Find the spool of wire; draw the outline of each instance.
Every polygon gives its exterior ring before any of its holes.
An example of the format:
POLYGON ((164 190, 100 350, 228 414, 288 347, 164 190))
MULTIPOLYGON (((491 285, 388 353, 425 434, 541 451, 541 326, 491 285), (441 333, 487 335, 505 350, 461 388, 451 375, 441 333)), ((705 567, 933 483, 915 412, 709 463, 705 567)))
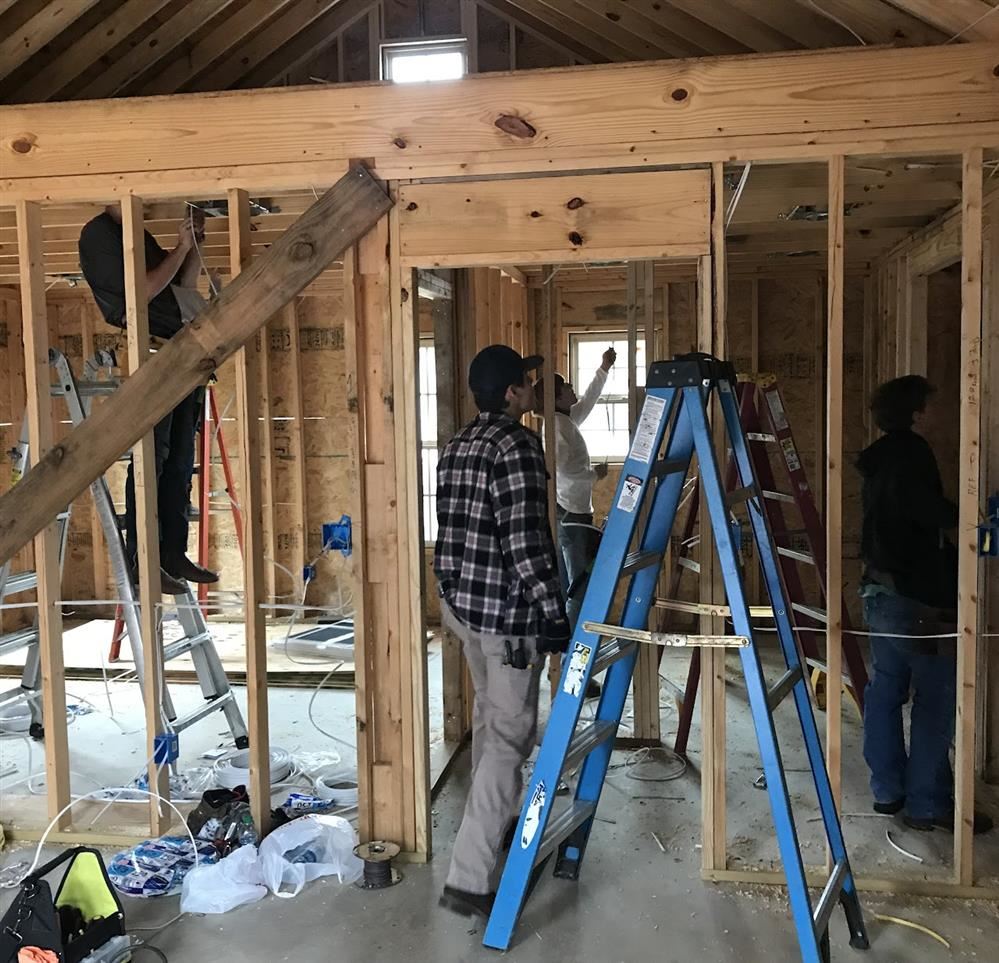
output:
POLYGON ((402 878, 401 874, 391 866, 391 860, 399 854, 400 848, 397 844, 381 841, 371 841, 354 847, 354 854, 363 861, 363 877, 355 884, 360 888, 369 890, 386 888, 400 882, 402 878))
MULTIPOLYGON (((250 767, 249 750, 242 750, 234 753, 216 763, 214 767, 214 774, 217 784, 224 788, 233 789, 240 785, 249 786, 250 767)), ((270 750, 270 780, 272 785, 283 782, 291 773, 293 764, 290 754, 282 748, 274 747, 270 750)))

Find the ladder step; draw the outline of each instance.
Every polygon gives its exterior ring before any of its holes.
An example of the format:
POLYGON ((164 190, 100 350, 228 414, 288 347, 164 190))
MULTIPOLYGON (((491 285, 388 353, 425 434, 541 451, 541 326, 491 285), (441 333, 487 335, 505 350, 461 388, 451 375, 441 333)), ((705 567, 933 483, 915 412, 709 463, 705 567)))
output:
POLYGON ((756 496, 755 486, 746 486, 730 492, 726 496, 726 503, 730 508, 748 501, 756 496))
POLYGON ((597 654, 591 676, 597 674, 631 653, 637 645, 634 641, 616 638, 601 644, 597 654))
POLYGON ((781 546, 777 546, 777 553, 783 556, 805 564, 815 565, 815 559, 811 554, 800 552, 781 546))
POLYGON ((2 597, 4 597, 35 589, 37 586, 37 572, 33 571, 26 571, 9 575, 3 587, 2 597))
POLYGON ((564 773, 571 770, 587 755, 608 739, 613 737, 617 729, 617 723, 605 720, 595 720, 576 733, 571 741, 564 760, 562 771, 564 773))
POLYGON ((814 928, 817 939, 821 939, 828 926, 829 919, 842 891, 848 872, 848 862, 843 858, 836 865, 819 899, 814 914, 814 928))
POLYGON ((38 633, 36 628, 32 627, 13 632, 0 637, 0 656, 15 652, 32 644, 38 640, 38 633))
POLYGON ((700 563, 686 556, 682 556, 677 559, 677 564, 695 573, 700 574, 700 563))
POLYGON ((669 460, 661 459, 655 465, 651 473, 653 477, 658 479, 667 475, 682 472, 686 472, 689 466, 689 462, 684 460, 678 459, 669 460))
POLYGON ((651 566, 660 564, 661 554, 653 551, 646 551, 644 552, 635 552, 628 555, 620 572, 620 577, 624 577, 633 573, 651 566))
POLYGON ((163 659, 164 663, 175 659, 189 652, 199 645, 204 644, 210 640, 210 636, 208 632, 204 632, 194 636, 182 638, 176 641, 163 646, 163 659))
POLYGON ((792 504, 796 503, 794 496, 786 493, 768 490, 764 490, 762 493, 764 498, 771 500, 792 504))
POLYGON ((540 863, 552 853, 559 844, 567 838, 580 826, 594 815, 596 810, 596 804, 592 801, 575 800, 571 806, 551 818, 538 849, 534 864, 540 863))
POLYGON ((636 642, 671 647, 686 647, 705 646, 729 648, 740 648, 749 646, 749 637, 736 635, 700 635, 696 634, 652 632, 645 630, 589 621, 584 621, 583 630, 609 638, 624 639, 636 642))
POLYGON ((803 678, 803 668, 800 664, 788 669, 773 687, 768 690, 767 701, 771 713, 776 708, 793 688, 795 684, 803 678))
POLYGON ((773 444, 776 443, 777 439, 775 435, 767 433, 753 432, 747 432, 746 436, 747 440, 755 442, 760 442, 773 444))
POLYGON ((234 700, 233 693, 229 691, 209 699, 201 706, 187 715, 175 720, 171 721, 170 725, 173 730, 178 733, 195 724, 215 712, 221 710, 234 700))

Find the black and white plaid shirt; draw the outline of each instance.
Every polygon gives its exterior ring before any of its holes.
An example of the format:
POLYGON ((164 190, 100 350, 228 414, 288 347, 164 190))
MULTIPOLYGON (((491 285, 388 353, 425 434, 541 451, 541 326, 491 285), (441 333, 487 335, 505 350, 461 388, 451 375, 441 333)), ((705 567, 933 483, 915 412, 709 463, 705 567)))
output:
POLYGON ((539 435, 504 414, 482 412, 445 446, 438 464, 437 514, 439 527, 433 564, 443 597, 460 620, 477 631, 518 636, 540 635, 542 621, 565 618, 554 545, 547 517, 546 467, 539 435))

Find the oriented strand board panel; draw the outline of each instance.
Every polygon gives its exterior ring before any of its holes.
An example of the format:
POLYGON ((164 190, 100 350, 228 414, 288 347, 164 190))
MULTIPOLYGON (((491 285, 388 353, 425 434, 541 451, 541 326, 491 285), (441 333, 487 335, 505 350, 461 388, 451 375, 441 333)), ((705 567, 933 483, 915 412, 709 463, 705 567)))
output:
POLYGON ((507 260, 513 263, 579 262, 624 258, 691 257, 707 253, 709 226, 709 171, 687 170, 454 183, 412 184, 400 190, 401 250, 406 263, 416 266, 489 264, 507 260))

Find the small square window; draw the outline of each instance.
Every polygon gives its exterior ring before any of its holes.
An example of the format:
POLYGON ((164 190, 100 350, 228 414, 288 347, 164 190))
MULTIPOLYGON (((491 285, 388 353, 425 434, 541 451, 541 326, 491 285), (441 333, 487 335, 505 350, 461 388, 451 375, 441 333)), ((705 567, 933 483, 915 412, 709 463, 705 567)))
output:
POLYGON ((382 45, 382 71, 383 79, 399 83, 429 82, 462 78, 467 72, 467 45, 465 39, 455 39, 382 45))

